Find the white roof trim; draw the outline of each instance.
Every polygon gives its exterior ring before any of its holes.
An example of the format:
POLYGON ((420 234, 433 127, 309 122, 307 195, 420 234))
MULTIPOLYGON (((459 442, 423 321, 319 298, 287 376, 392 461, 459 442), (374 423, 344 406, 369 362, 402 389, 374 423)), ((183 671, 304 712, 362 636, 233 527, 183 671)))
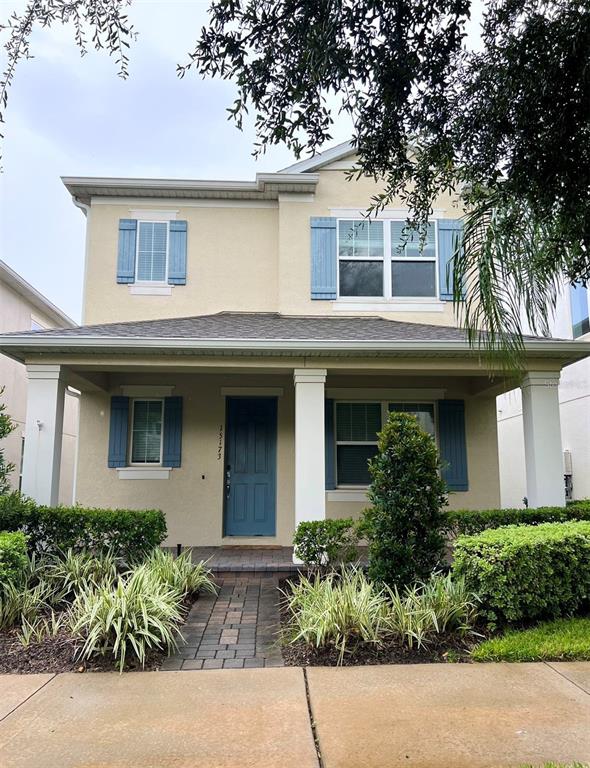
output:
POLYGON ((316 154, 309 158, 302 160, 283 169, 278 173, 303 173, 317 170, 330 163, 347 157, 356 153, 357 150, 352 141, 349 140, 322 152, 316 154))
POLYGON ((4 262, 0 260, 0 280, 10 288, 32 304, 37 310, 50 317, 57 326, 71 328, 77 327, 78 324, 68 316, 4 262))
POLYGON ((174 199, 174 193, 180 193, 184 196, 202 197, 207 194, 214 195, 222 194, 227 197, 250 195, 255 199, 268 192, 275 199, 280 191, 303 192, 313 191, 319 179, 316 174, 309 174, 304 177, 297 173, 280 173, 257 173, 254 181, 225 180, 173 179, 141 178, 107 177, 77 177, 63 176, 61 180, 74 198, 88 202, 94 196, 148 197, 154 199, 156 191, 174 199))
MULTIPOLYGON (((128 350, 134 352, 191 351, 196 352, 219 351, 238 354, 245 352, 275 353, 368 353, 408 354, 425 353, 432 355, 464 354, 469 356, 480 355, 479 350, 470 347, 467 341, 439 340, 365 340, 253 339, 224 338, 208 339, 141 337, 121 337, 42 335, 38 337, 15 335, 0 337, 0 352, 19 358, 19 349, 35 353, 57 347, 61 353, 67 354, 69 350, 102 352, 128 350)), ((565 359, 569 362, 590 356, 590 345, 586 342, 547 340, 525 342, 525 350, 531 356, 565 359)))

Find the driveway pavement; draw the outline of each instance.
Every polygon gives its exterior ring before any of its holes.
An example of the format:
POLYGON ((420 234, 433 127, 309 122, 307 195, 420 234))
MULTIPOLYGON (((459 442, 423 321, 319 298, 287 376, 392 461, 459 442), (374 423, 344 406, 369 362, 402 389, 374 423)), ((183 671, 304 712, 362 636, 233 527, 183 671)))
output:
POLYGON ((274 668, 155 673, 0 676, 0 767, 5 768, 237 768, 365 768, 494 768, 549 761, 590 761, 590 663, 550 664, 412 665, 329 669, 274 668), (314 735, 322 756, 318 759, 314 735))

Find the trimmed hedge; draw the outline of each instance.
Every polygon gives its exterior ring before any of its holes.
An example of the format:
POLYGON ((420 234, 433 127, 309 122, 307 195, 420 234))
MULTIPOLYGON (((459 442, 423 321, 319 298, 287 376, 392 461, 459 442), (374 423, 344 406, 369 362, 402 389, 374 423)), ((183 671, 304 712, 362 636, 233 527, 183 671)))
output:
POLYGON ((139 559, 147 552, 161 544, 166 535, 166 524, 164 514, 158 510, 108 509, 58 506, 54 507, 40 506, 16 493, 0 497, 0 530, 23 531, 27 537, 29 551, 37 553, 76 550, 98 551, 112 549, 116 555, 129 560, 139 559))
POLYGON ((450 528, 456 535, 472 535, 491 528, 497 528, 502 526, 522 524, 527 525, 535 525, 553 522, 565 522, 575 520, 590 520, 590 499, 568 503, 566 507, 513 508, 503 509, 472 510, 464 509, 447 511, 450 528))
POLYGON ((295 555, 309 568, 329 568, 354 561, 358 558, 358 533, 356 523, 350 518, 343 519, 330 519, 301 522, 297 527, 293 541, 295 555))
POLYGON ((588 605, 590 596, 590 521, 547 523, 532 526, 511 526, 485 531, 475 536, 462 536, 457 541, 454 555, 453 574, 464 577, 468 588, 479 596, 482 602, 480 612, 492 625, 544 618, 552 618, 573 613, 588 605))
POLYGON ((4 584, 20 581, 27 565, 27 545, 25 535, 21 532, 0 532, 0 591, 4 584))

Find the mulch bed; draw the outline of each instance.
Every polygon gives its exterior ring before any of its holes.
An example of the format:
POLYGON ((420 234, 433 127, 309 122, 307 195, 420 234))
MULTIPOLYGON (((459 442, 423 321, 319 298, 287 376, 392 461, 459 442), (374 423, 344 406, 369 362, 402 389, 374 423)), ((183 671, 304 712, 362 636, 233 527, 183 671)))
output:
MULTIPOLYGON (((16 627, 9 630, 0 631, 0 674, 22 674, 76 672, 104 672, 119 671, 118 662, 111 654, 96 657, 89 660, 79 660, 76 653, 83 644, 80 640, 72 637, 64 626, 53 636, 49 636, 38 642, 32 640, 26 648, 19 639, 20 627, 16 627)), ((159 669, 162 663, 168 656, 166 651, 153 650, 146 653, 145 666, 142 666, 133 654, 129 654, 123 671, 154 671, 159 669)), ((195 599, 191 598, 185 601, 184 606, 187 615, 195 599)))
MULTIPOLYGON (((26 674, 39 673, 81 672, 95 672, 118 671, 117 661, 111 656, 98 657, 88 661, 76 659, 75 654, 82 644, 79 640, 74 639, 65 629, 61 629, 55 637, 47 637, 40 642, 31 641, 27 648, 23 646, 18 637, 20 629, 14 629, 0 633, 0 674, 10 673, 26 674)), ((154 651, 147 654, 145 668, 133 656, 125 666, 125 671, 156 671, 167 656, 166 652, 154 651)))

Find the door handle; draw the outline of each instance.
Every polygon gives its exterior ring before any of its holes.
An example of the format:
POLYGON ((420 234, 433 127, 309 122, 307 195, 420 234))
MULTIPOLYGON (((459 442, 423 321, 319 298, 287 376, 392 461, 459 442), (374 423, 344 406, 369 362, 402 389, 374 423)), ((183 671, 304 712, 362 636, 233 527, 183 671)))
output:
POLYGON ((225 484, 226 490, 226 498, 229 498, 230 494, 231 484, 231 466, 227 465, 225 476, 226 476, 226 480, 225 484))

